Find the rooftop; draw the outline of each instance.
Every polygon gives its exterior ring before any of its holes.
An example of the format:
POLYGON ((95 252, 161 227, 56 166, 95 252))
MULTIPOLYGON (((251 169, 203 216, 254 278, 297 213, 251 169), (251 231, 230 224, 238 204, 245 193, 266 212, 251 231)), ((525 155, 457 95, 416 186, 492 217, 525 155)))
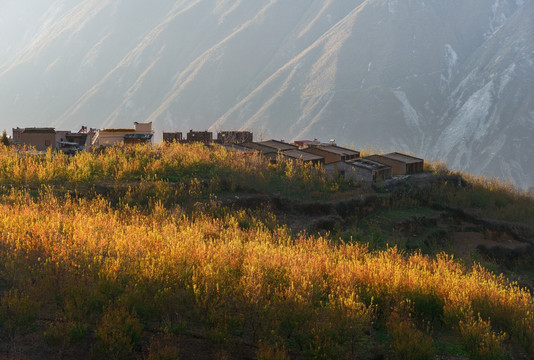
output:
POLYGON ((241 145, 247 148, 253 149, 259 151, 263 153, 263 154, 276 153, 277 151, 275 148, 260 144, 261 143, 252 142, 242 143, 241 145))
POLYGON ((283 154, 281 155, 297 159, 301 159, 303 161, 319 161, 323 159, 323 157, 318 155, 313 154, 298 150, 288 150, 281 153, 283 154))
POLYGON ((27 128, 23 129, 22 133, 56 133, 55 129, 53 128, 38 128, 35 127, 31 128, 27 128))
POLYGON ((359 156, 360 152, 353 150, 341 147, 334 145, 319 145, 321 146, 317 146, 314 148, 318 149, 331 153, 342 156, 359 156))
POLYGON ((408 164, 413 163, 417 163, 423 161, 423 159, 419 158, 409 155, 397 152, 392 152, 394 153, 389 153, 381 156, 396 160, 401 161, 408 164))
POLYGON ((269 140, 267 141, 258 142, 258 144, 259 144, 282 151, 298 149, 298 146, 297 146, 287 143, 281 141, 273 140, 269 140))
POLYGON ((236 144, 222 144, 222 146, 226 148, 229 151, 235 152, 254 153, 256 149, 254 149, 243 146, 236 144))
POLYGON ((361 158, 350 162, 353 166, 355 166, 371 170, 378 170, 390 168, 392 167, 369 159, 365 159, 361 158))
POLYGON ((107 132, 111 133, 116 132, 127 132, 134 133, 137 131, 134 129, 122 129, 119 128, 115 129, 102 129, 98 131, 101 132, 107 132))

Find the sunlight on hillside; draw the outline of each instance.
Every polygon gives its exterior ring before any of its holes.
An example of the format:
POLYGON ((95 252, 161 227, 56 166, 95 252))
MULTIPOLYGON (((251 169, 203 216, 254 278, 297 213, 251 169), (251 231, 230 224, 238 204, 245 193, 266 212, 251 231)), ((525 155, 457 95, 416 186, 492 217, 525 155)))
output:
MULTIPOLYGON (((330 359, 341 355, 360 356, 377 343, 385 343, 400 358, 428 358, 441 349, 441 334, 451 332, 472 358, 501 359, 515 343, 534 357, 534 301, 529 291, 478 266, 466 267, 445 253, 429 256, 392 248, 370 251, 367 245, 319 235, 295 234, 267 209, 256 211, 221 206, 213 196, 247 185, 249 189, 293 191, 292 182, 319 194, 350 185, 326 181, 322 172, 298 165, 270 165, 255 156, 247 158, 216 148, 175 144, 160 148, 139 147, 111 149, 68 157, 61 155, 29 156, 2 148, 0 155, 2 187, 0 193, 0 330, 5 340, 0 343, 1 351, 16 355, 29 347, 46 350, 50 354, 74 354, 85 348, 97 358, 124 359, 143 354, 148 358, 161 358, 182 352, 183 339, 194 334, 213 346, 220 356, 243 344, 254 344, 257 358, 285 358, 298 354, 307 358, 330 359), (127 184, 129 190, 96 194, 79 184, 127 184), (176 197, 180 202, 169 202, 167 197, 176 197), (147 197, 142 202, 136 195, 147 197)), ((489 182, 482 185, 491 192, 510 191, 506 186, 489 182)))

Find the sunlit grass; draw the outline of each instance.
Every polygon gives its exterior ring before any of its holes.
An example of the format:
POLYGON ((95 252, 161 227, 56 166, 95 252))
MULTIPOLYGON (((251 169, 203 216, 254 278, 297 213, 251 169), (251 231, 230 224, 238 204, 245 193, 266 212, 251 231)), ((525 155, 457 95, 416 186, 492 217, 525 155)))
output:
POLYGON ((244 154, 231 152, 220 146, 207 147, 200 144, 182 145, 174 142, 153 148, 147 145, 113 147, 86 152, 78 152, 73 157, 49 151, 40 155, 31 154, 26 149, 18 150, 13 147, 0 147, 0 183, 21 186, 47 184, 73 187, 85 184, 92 185, 100 183, 110 184, 125 184, 129 181, 164 182, 178 188, 178 192, 197 197, 228 191, 268 191, 290 196, 323 196, 350 185, 325 176, 323 170, 309 165, 301 165, 280 159, 274 166, 259 154, 244 154))
MULTIPOLYGON (((98 334, 100 351, 124 351, 109 348, 113 319, 126 320, 159 334, 198 320, 217 333, 211 335, 223 342, 244 331, 252 340, 293 349, 305 348, 311 354, 324 353, 325 359, 339 351, 348 352, 374 321, 392 321, 389 315, 394 305, 409 299, 413 315, 427 321, 441 321, 461 336, 469 336, 474 331, 489 339, 502 331, 528 348, 533 342, 534 304, 530 293, 478 267, 468 271, 445 254, 434 259, 418 254, 407 255, 393 248, 383 251, 370 251, 364 245, 334 244, 326 237, 292 237, 286 227, 267 225, 243 212, 220 212, 217 218, 200 213, 186 216, 178 209, 166 209, 158 205, 149 213, 133 208, 113 209, 105 199, 86 200, 56 197, 47 193, 35 200, 23 192, 15 192, 2 198, 0 208, 0 277, 9 290, 3 292, 2 330, 10 333, 27 332, 35 318, 21 318, 19 314, 30 307, 41 309, 36 318, 46 317, 53 327, 60 323, 98 334), (245 217, 253 226, 241 228, 245 217)), ((139 339, 139 329, 134 337, 124 328, 124 348, 132 350, 139 339)), ((502 340, 496 340, 495 346, 502 346, 502 340)), ((51 331, 37 327, 34 331, 51 331)))
POLYGON ((439 176, 445 176, 445 181, 428 192, 428 197, 433 200, 446 205, 466 210, 483 217, 526 224, 534 228, 534 197, 531 193, 516 186, 509 181, 505 181, 495 178, 490 178, 449 170, 444 163, 440 162, 428 163, 429 169, 439 176))
MULTIPOLYGON (((302 196, 315 192, 326 195, 349 185, 326 178, 320 169, 288 163, 269 164, 258 156, 240 156, 218 147, 172 145, 164 148, 134 147, 79 154, 73 157, 49 153, 41 157, 24 155, 11 149, 0 150, 1 182, 5 185, 0 192, 0 329, 6 350, 14 353, 22 340, 30 337, 35 344, 53 349, 61 356, 77 346, 90 343, 93 358, 118 358, 174 356, 181 350, 171 345, 173 337, 192 332, 224 350, 242 342, 256 346, 258 358, 288 358, 290 353, 316 360, 365 354, 367 344, 386 341, 399 358, 430 358, 435 350, 432 328, 454 332, 472 358, 499 357, 518 346, 534 357, 534 300, 530 292, 479 266, 465 267, 445 253, 433 257, 392 248, 371 251, 369 245, 343 242, 328 236, 296 235, 267 210, 237 210, 223 207, 210 199, 210 195, 246 189, 302 196), (126 184, 127 190, 108 196, 57 195, 56 187, 96 183, 111 185, 126 184), (167 200, 174 197, 204 201, 188 208, 167 200), (376 327, 386 327, 389 338, 382 340, 375 338, 376 327)), ((533 202, 505 186, 468 179, 469 189, 442 183, 416 195, 460 207, 481 194, 491 199, 480 206, 487 214, 500 198, 504 218, 516 211, 530 212, 533 202)), ((391 219, 404 214, 402 209, 424 213, 415 195, 396 211, 389 212, 391 219)))

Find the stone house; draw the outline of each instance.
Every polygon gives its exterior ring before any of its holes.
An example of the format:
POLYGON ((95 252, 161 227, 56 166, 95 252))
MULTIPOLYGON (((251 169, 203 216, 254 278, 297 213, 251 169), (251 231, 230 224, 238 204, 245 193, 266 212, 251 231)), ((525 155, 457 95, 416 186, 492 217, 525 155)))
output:
POLYGON ((341 175, 347 180, 366 182, 374 182, 384 180, 391 178, 391 166, 380 163, 371 160, 359 158, 353 161, 341 161, 325 165, 325 172, 331 176, 341 175))
POLYGON ((279 153, 280 156, 299 162, 304 163, 310 163, 314 165, 324 165, 324 158, 321 156, 313 154, 299 150, 287 150, 279 153))
POLYGON ((274 149, 277 151, 298 150, 298 146, 281 141, 273 140, 268 140, 266 141, 258 142, 256 143, 274 149))
POLYGON ((56 150, 57 147, 56 132, 54 128, 39 128, 33 127, 31 128, 25 128, 23 129, 19 128, 13 129, 13 140, 15 144, 25 145, 33 147, 38 151, 45 151, 49 149, 56 150))
POLYGON ((275 163, 277 158, 278 152, 275 148, 263 145, 259 143, 253 142, 247 142, 240 145, 242 146, 249 149, 260 152, 264 157, 270 159, 272 163, 275 163))
POLYGON ((325 164, 335 163, 341 161, 347 161, 354 160, 360 157, 360 152, 353 150, 341 147, 334 145, 320 145, 316 146, 310 146, 303 150, 310 153, 324 157, 325 161, 325 164))
POLYGON ((213 141, 213 133, 208 131, 195 131, 191 130, 187 133, 187 137, 186 142, 193 143, 197 142, 207 144, 211 144, 213 141))
POLYGON ((412 174, 419 173, 424 171, 424 160, 413 156, 396 152, 380 155, 372 155, 365 158, 388 165, 392 167, 392 176, 401 175, 407 175, 412 174))
POLYGON ((70 132, 65 135, 65 140, 68 142, 75 143, 78 145, 78 149, 81 150, 87 149, 91 146, 92 138, 94 134, 94 133, 89 132, 83 133, 79 133, 81 132, 75 133, 70 132))
POLYGON ((98 130, 93 138, 92 142, 92 146, 110 146, 117 145, 121 143, 125 142, 125 136, 127 135, 131 136, 132 135, 145 135, 150 137, 150 142, 152 142, 153 133, 152 126, 152 122, 148 123, 142 123, 134 122, 134 129, 104 129, 98 130))
POLYGON ((182 132, 163 132, 163 141, 167 143, 177 142, 181 142, 183 140, 183 136, 182 132))

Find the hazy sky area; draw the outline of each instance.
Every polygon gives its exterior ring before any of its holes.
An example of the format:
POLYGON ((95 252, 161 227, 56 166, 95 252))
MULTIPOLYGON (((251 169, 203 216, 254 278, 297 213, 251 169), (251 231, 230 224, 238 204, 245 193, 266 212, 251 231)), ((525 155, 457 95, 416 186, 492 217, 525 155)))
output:
POLYGON ((511 180, 523 187, 534 186, 534 153, 532 139, 534 135, 534 0, 223 0, 88 0, 26 1, 0 0, 0 128, 35 126, 53 126, 59 129, 78 130, 82 124, 91 127, 130 127, 134 121, 153 121, 159 139, 162 131, 251 129, 258 137, 290 140, 310 138, 335 139, 341 145, 407 151, 432 160, 445 160, 450 167, 511 180))

